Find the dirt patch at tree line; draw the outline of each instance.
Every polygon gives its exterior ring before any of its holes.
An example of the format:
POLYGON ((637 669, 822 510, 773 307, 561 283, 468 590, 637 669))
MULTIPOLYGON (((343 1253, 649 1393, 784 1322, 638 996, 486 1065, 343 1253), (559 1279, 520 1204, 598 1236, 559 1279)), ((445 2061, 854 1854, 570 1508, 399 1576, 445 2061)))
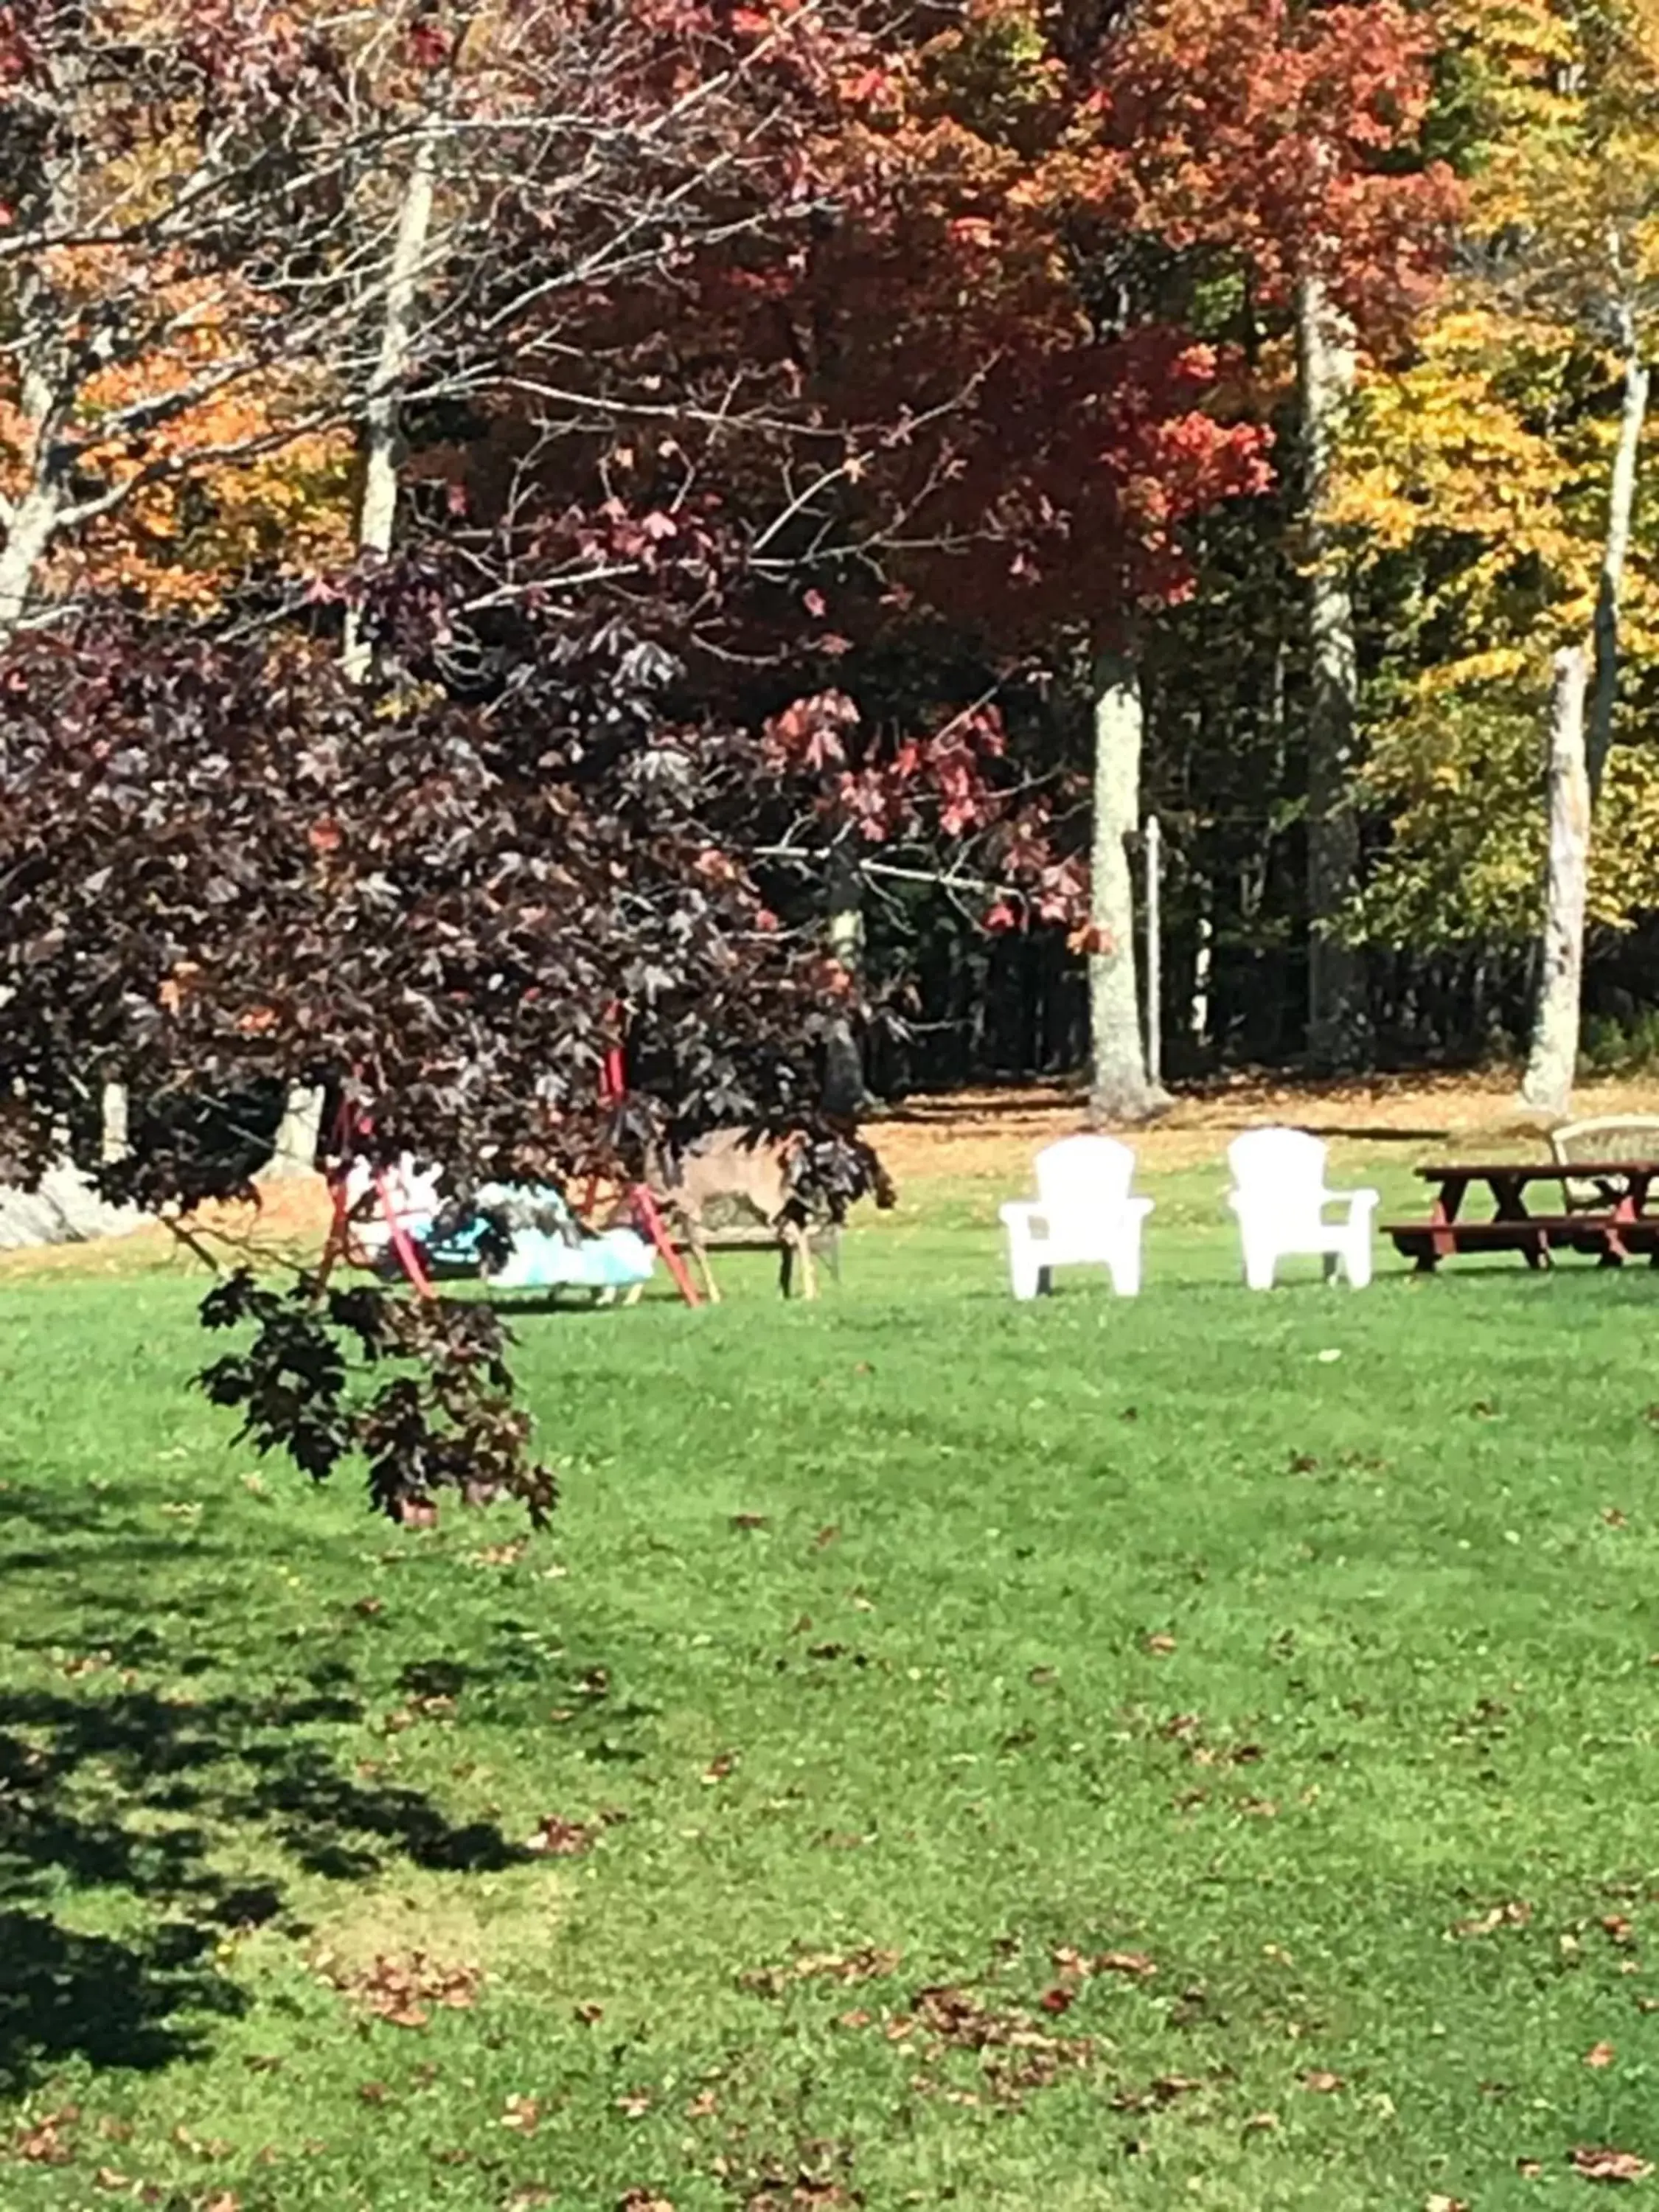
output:
MULTIPOLYGON (((1152 1173, 1197 1166, 1215 1159, 1232 1136, 1250 1127, 1283 1121, 1315 1130, 1336 1142, 1395 1147, 1413 1159, 1479 1151, 1504 1158, 1537 1156, 1543 1147, 1541 1129, 1517 1110, 1514 1073, 1405 1076, 1317 1083, 1242 1074, 1182 1093, 1172 1110, 1154 1124, 1122 1132, 1152 1173)), ((986 1178, 1024 1187, 1031 1156, 1040 1146, 1087 1127, 1086 1098, 1079 1087, 1024 1086, 916 1097, 867 1123, 866 1133, 906 1194, 930 1181, 986 1178)), ((313 1252, 326 1231, 329 1200, 321 1178, 306 1177, 265 1185, 259 1206, 208 1209, 203 1224, 255 1255, 271 1257, 313 1252)), ((0 1280, 54 1271, 113 1276, 171 1265, 195 1273, 200 1263, 163 1228, 116 1239, 0 1254, 0 1280)), ((1581 1086, 1575 1095, 1574 1117, 1659 1111, 1659 1080, 1599 1082, 1581 1086)))
MULTIPOLYGON (((1134 1146, 1142 1166, 1153 1172, 1198 1166, 1216 1158, 1233 1136, 1249 1127, 1284 1122, 1315 1131, 1335 1143, 1395 1146, 1414 1160, 1479 1152, 1503 1158, 1537 1157, 1544 1150, 1543 1126, 1518 1109, 1514 1073, 1372 1077, 1361 1080, 1314 1082, 1243 1074, 1184 1091, 1169 1113, 1151 1125, 1116 1132, 1134 1146)), ((1022 1178, 1036 1148, 1089 1126, 1082 1088, 1025 1088, 913 1099, 890 1116, 872 1121, 866 1133, 900 1186, 935 1178, 1022 1178)), ((1650 1082, 1620 1080, 1582 1085, 1574 1095, 1573 1118, 1659 1111, 1659 1078, 1650 1082)))

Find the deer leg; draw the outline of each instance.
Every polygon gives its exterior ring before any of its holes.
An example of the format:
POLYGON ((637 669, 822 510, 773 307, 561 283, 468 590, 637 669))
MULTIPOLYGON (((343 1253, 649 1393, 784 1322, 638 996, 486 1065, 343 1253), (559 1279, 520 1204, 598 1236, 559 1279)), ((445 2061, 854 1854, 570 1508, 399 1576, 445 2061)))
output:
POLYGON ((809 1301, 817 1299, 817 1283, 810 1233, 802 1226, 793 1231, 795 1244, 800 1260, 804 1297, 809 1301))
POLYGON ((689 1246, 702 1278, 707 1298, 711 1304, 721 1303, 720 1294, 712 1272, 708 1253, 700 1231, 693 1229, 688 1236, 689 1246))
POLYGON ((780 1225, 778 1238, 780 1255, 779 1285, 781 1296, 787 1301, 792 1297, 793 1289, 795 1249, 791 1231, 787 1224, 780 1225))

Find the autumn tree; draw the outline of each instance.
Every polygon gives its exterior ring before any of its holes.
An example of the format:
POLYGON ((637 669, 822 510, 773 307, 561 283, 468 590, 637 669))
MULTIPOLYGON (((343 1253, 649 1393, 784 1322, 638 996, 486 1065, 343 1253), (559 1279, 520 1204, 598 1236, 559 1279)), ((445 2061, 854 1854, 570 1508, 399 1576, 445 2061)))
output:
POLYGON ((1252 353, 1287 328, 1293 339, 1301 435, 1310 684, 1307 718, 1308 1046, 1315 1063, 1341 1064, 1366 1050, 1364 980, 1342 936, 1343 911, 1358 887, 1358 836, 1354 806, 1356 672, 1353 614, 1343 550, 1324 520, 1336 437, 1352 383, 1356 345, 1395 335, 1437 266, 1455 196, 1449 171, 1423 156, 1422 131, 1432 91, 1433 21, 1389 0, 1322 8, 1276 3, 1241 11, 1203 0, 1167 0, 1131 17, 1100 94, 1099 131, 1112 156, 1100 185, 1134 235, 1206 258, 1212 285, 1227 285, 1252 353))
MULTIPOLYGON (((1378 692, 1372 781, 1395 817, 1393 848, 1360 912, 1378 939, 1483 942, 1497 954, 1537 943, 1540 916, 1576 912, 1625 928, 1653 893, 1644 842, 1652 775, 1641 748, 1619 744, 1620 671, 1650 661, 1656 602, 1652 578, 1628 570, 1651 348, 1655 145, 1648 120, 1652 29, 1643 6, 1589 11, 1473 5, 1451 18, 1448 96, 1470 175, 1456 270, 1407 359, 1374 370, 1359 392, 1332 506, 1333 524, 1361 553, 1389 633, 1378 692), (1587 711, 1544 710, 1550 658, 1583 645, 1592 670, 1587 711), (1556 758, 1554 820, 1547 827, 1538 799, 1545 752, 1556 758), (1577 728, 1584 735, 1579 769, 1566 772, 1560 742, 1577 728)), ((1582 947, 1568 959, 1543 957, 1524 1096, 1546 1110, 1565 1111, 1577 1052, 1582 947)))

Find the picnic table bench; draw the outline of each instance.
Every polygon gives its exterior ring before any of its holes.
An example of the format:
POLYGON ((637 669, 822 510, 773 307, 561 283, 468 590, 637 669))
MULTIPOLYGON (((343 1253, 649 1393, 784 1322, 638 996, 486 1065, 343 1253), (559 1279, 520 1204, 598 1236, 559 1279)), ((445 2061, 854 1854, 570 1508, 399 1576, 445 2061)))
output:
POLYGON ((1650 1188, 1659 1182, 1659 1159, 1610 1161, 1462 1163, 1419 1168, 1417 1175, 1437 1190, 1429 1220, 1381 1224, 1401 1255, 1413 1258, 1419 1273, 1432 1273, 1441 1261, 1463 1250, 1516 1250, 1534 1269, 1549 1267, 1554 1250, 1570 1249, 1595 1255, 1603 1266, 1617 1266, 1640 1252, 1659 1265, 1659 1215, 1647 1212, 1650 1188), (1527 1189, 1536 1183, 1553 1184, 1563 1192, 1562 1211, 1534 1212, 1527 1204, 1527 1189), (1492 1194, 1492 1212, 1486 1218, 1466 1218, 1462 1210, 1468 1191, 1482 1186, 1492 1194), (1596 1188, 1600 1206, 1572 1206, 1567 1192, 1568 1182, 1596 1188))

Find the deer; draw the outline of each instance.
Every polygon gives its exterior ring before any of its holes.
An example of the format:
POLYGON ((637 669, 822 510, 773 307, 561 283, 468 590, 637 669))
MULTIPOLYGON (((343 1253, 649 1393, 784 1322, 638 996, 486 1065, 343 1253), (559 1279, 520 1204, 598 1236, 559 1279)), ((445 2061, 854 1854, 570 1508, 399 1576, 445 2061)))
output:
POLYGON ((657 1158, 650 1178, 653 1195, 681 1233, 702 1276, 710 1304, 721 1302, 706 1249, 710 1212, 731 1206, 750 1215, 774 1235, 781 1249, 780 1290, 790 1297, 798 1261, 805 1298, 817 1296, 811 1236, 824 1224, 838 1231, 850 1205, 868 1194, 883 1211, 896 1204, 896 1188, 872 1147, 849 1133, 802 1128, 778 1134, 732 1127, 712 1130, 690 1141, 665 1161, 657 1158))

